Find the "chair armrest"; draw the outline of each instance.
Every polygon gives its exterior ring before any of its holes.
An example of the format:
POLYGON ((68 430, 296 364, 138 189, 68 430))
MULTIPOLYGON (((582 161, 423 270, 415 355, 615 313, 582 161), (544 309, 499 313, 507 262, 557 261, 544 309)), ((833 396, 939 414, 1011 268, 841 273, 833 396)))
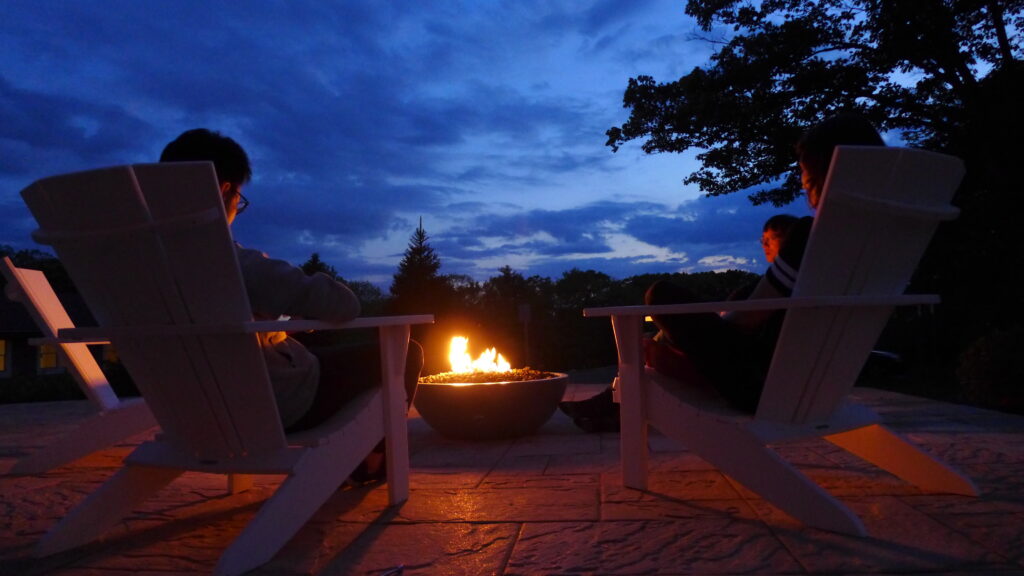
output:
POLYGON ((305 319, 293 320, 256 321, 245 323, 244 332, 257 332, 280 331, 292 332, 297 331, 350 329, 368 328, 409 325, 430 324, 434 322, 434 315, 406 315, 399 316, 360 317, 348 322, 341 323, 318 320, 309 320, 305 319))
POLYGON ((109 339, 99 339, 95 340, 91 339, 87 340, 79 339, 71 340, 62 338, 46 337, 40 337, 28 339, 28 344, 34 346, 67 344, 69 343, 91 345, 103 345, 110 344, 109 339))
POLYGON ((867 307, 890 306, 925 305, 937 304, 940 300, 939 295, 905 295, 883 296, 862 295, 850 296, 819 296, 709 302, 683 304, 586 308, 583 312, 584 317, 631 316, 640 316, 726 312, 783 309, 838 307, 867 307))
POLYGON ((340 323, 317 320, 291 320, 253 321, 219 324, 183 325, 159 325, 116 327, 94 327, 72 328, 59 330, 57 342, 78 342, 121 337, 146 336, 189 336, 250 333, 278 331, 295 332, 299 331, 374 328, 434 323, 433 315, 408 315, 401 316, 361 317, 348 322, 340 323))

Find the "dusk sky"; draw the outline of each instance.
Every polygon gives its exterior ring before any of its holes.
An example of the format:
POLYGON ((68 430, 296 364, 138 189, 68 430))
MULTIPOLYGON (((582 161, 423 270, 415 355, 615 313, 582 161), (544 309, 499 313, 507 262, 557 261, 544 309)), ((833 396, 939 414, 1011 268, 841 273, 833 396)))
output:
POLYGON ((694 168, 693 155, 644 155, 635 141, 614 154, 605 144, 605 130, 629 118, 621 98, 629 78, 645 73, 666 82, 706 64, 714 46, 685 13, 683 0, 466 1, 210 2, 3 0, 0 13, 0 244, 36 249, 29 236, 35 225, 18 192, 36 179, 60 173, 123 164, 156 161, 163 146, 187 128, 206 127, 236 139, 250 153, 255 177, 244 191, 252 205, 233 225, 237 241, 298 264, 316 251, 346 279, 371 281, 385 290, 420 219, 442 261, 442 274, 467 274, 483 282, 505 264, 524 274, 557 278, 570 268, 596 269, 619 279, 646 272, 742 269, 760 272, 765 266, 758 241, 761 223, 774 212, 808 213, 801 201, 784 208, 752 207, 743 193, 711 199, 681 182, 694 168))

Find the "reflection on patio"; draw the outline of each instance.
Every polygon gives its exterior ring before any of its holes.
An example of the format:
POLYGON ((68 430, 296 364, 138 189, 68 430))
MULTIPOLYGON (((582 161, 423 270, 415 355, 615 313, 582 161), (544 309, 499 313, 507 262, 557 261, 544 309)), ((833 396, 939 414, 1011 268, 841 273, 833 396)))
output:
MULTIPOLYGON (((869 538, 855 538, 807 528, 771 507, 699 459, 654 433, 651 490, 644 493, 620 487, 617 434, 584 434, 559 412, 535 435, 510 440, 476 443, 444 439, 414 413, 410 425, 412 497, 398 509, 387 509, 386 487, 378 486, 340 490, 259 574, 376 574, 404 564, 405 574, 666 573, 933 573, 1024 572, 1024 418, 871 389, 856 389, 856 395, 876 408, 893 427, 971 476, 983 494, 978 498, 925 493, 819 440, 781 447, 789 460, 852 507, 867 523, 869 538)), ((128 570, 210 573, 220 552, 252 515, 280 477, 260 477, 252 491, 228 497, 221 477, 187 473, 100 542, 43 560, 30 559, 31 548, 48 526, 111 474, 139 438, 38 477, 0 477, 0 574, 121 574, 128 570)), ((90 412, 88 402, 0 405, 0 464, 48 443, 90 412)), ((571 384, 566 395, 584 397, 601 389, 605 384, 571 384)))

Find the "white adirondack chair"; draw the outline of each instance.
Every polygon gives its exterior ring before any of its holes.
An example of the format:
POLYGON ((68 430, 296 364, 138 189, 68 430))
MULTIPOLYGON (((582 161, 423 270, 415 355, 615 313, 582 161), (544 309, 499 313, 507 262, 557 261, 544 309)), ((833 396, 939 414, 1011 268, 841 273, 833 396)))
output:
MULTIPOLYGON (((37 270, 18 268, 5 256, 0 270, 7 279, 7 291, 10 298, 23 304, 43 335, 37 343, 55 345, 64 364, 82 391, 98 410, 57 441, 18 460, 2 471, 6 475, 32 475, 44 473, 155 427, 157 423, 143 398, 120 399, 112 389, 103 372, 88 349, 90 344, 104 344, 106 339, 93 342, 75 341, 60 341, 57 335, 59 330, 74 328, 73 323, 43 273, 37 270)), ((227 488, 230 493, 239 493, 252 487, 252 478, 243 474, 228 474, 227 488)))
POLYGON ((27 187, 21 194, 41 226, 34 238, 53 246, 101 326, 58 331, 60 339, 110 338, 163 431, 154 441, 142 444, 126 458, 124 467, 53 527, 37 546, 36 555, 47 555, 81 545, 102 535, 138 504, 186 471, 287 475, 285 480, 219 559, 217 574, 239 574, 267 562, 307 521, 382 437, 386 439, 389 501, 395 505, 408 497, 408 453, 403 374, 411 324, 432 322, 432 316, 362 318, 342 325, 316 321, 254 321, 211 163, 180 163, 125 166, 46 178, 27 187), (315 429, 285 436, 264 361, 256 337, 256 332, 378 327, 385 385, 360 397, 327 422, 315 429))
POLYGON ((939 221, 954 218, 959 212, 948 204, 963 175, 963 164, 954 157, 904 148, 840 147, 835 154, 792 298, 675 305, 592 308, 584 311, 586 317, 610 316, 618 348, 622 471, 624 485, 639 489, 647 488, 647 427, 648 423, 792 516, 811 526, 854 535, 866 535, 862 521, 851 510, 777 455, 769 444, 819 436, 925 490, 977 496, 973 483, 884 426, 875 412, 846 398, 894 306, 938 303, 936 295, 904 296, 904 290, 939 221), (642 324, 645 316, 653 315, 786 308, 787 312, 755 416, 735 412, 715 393, 668 378, 643 365, 642 324))
POLYGON ((17 461, 4 473, 14 475, 27 475, 40 474, 73 461, 156 426, 156 422, 142 398, 121 399, 117 397, 90 351, 87 343, 56 342, 57 331, 75 327, 42 271, 17 268, 9 258, 4 257, 0 270, 7 279, 7 293, 10 298, 22 303, 41 331, 44 342, 54 342, 64 364, 90 402, 99 410, 56 442, 17 461))

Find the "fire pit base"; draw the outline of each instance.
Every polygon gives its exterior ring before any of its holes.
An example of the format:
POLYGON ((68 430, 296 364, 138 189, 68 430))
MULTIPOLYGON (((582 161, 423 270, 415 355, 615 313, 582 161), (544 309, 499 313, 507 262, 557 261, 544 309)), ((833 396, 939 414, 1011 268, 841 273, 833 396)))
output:
POLYGON ((420 383, 413 402, 422 417, 431 427, 446 437, 467 440, 486 440, 512 438, 532 434, 551 417, 563 397, 568 380, 567 374, 552 373, 550 378, 522 381, 458 385, 454 384, 420 383))

